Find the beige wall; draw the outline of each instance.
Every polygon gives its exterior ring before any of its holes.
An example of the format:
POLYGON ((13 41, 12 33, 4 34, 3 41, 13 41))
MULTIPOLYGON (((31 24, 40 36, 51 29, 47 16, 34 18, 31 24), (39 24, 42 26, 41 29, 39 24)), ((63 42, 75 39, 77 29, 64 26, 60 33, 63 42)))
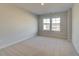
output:
POLYGON ((79 4, 74 4, 72 10, 72 41, 78 53, 79 53, 79 4))
POLYGON ((33 37, 37 32, 37 20, 36 16, 27 11, 25 11, 16 7, 11 5, 8 5, 4 4, 6 5, 2 4, 4 5, 0 4, 0 45, 8 44, 16 41, 24 39, 25 38, 26 40, 28 36, 29 39, 32 35, 33 37))
POLYGON ((44 15, 39 16, 39 21, 38 19, 39 25, 39 30, 38 34, 40 35, 53 37, 63 38, 66 39, 67 37, 67 12, 59 12, 61 13, 56 13, 44 15), (42 28, 43 23, 42 25, 42 19, 45 18, 52 18, 53 17, 60 17, 61 18, 61 22, 60 27, 61 25, 61 31, 59 32, 52 32, 54 31, 51 32, 43 31, 43 26, 42 28))
POLYGON ((72 41, 72 9, 70 8, 67 12, 67 39, 70 41, 72 41))

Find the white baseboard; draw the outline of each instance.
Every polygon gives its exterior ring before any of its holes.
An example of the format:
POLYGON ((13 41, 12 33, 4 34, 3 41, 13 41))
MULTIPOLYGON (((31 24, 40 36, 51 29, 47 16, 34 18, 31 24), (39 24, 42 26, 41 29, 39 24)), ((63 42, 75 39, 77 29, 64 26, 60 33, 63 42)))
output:
POLYGON ((73 46, 78 56, 79 56, 79 51, 75 45, 73 41, 72 42, 73 46))
POLYGON ((6 44, 5 44, 1 46, 0 45, 0 49, 2 49, 15 44, 20 42, 31 38, 37 35, 35 34, 37 33, 33 34, 32 34, 25 37, 16 41, 6 44))

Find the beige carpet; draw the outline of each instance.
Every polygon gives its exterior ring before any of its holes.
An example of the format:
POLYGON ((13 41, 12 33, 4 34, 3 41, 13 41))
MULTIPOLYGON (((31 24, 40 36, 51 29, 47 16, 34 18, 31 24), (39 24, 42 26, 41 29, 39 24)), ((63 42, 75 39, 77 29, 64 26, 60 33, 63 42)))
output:
POLYGON ((45 37, 38 36, 36 37, 35 37, 31 39, 26 40, 11 46, 4 48, 0 50, 0 55, 3 56, 73 56, 77 55, 77 54, 74 49, 71 42, 69 42, 66 40, 62 39, 58 39, 45 37))

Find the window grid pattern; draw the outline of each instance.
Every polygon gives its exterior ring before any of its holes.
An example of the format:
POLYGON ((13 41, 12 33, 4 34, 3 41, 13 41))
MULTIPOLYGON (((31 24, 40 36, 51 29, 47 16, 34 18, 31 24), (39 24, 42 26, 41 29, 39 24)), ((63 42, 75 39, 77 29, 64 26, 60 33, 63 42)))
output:
POLYGON ((49 30, 54 31, 60 31, 60 17, 56 18, 52 18, 50 22, 50 18, 46 19, 43 19, 43 30, 51 31, 49 30), (51 23, 51 24, 50 25, 50 23, 51 23), (51 27, 50 28, 50 26, 51 26, 51 27))
POLYGON ((52 31, 60 31, 60 17, 58 18, 52 18, 52 31))
POLYGON ((43 19, 43 30, 48 30, 49 32, 50 28, 50 19, 43 19))

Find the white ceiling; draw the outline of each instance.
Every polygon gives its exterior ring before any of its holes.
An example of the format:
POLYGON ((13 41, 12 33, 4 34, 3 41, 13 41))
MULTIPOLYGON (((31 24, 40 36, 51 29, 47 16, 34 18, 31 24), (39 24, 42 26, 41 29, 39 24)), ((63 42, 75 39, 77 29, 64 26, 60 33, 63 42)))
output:
POLYGON ((37 15, 45 14, 48 13, 52 13, 65 11, 72 7, 72 4, 70 3, 45 3, 43 6, 39 3, 21 3, 19 4, 19 3, 14 5, 18 6, 16 7, 22 8, 31 12, 37 15))

